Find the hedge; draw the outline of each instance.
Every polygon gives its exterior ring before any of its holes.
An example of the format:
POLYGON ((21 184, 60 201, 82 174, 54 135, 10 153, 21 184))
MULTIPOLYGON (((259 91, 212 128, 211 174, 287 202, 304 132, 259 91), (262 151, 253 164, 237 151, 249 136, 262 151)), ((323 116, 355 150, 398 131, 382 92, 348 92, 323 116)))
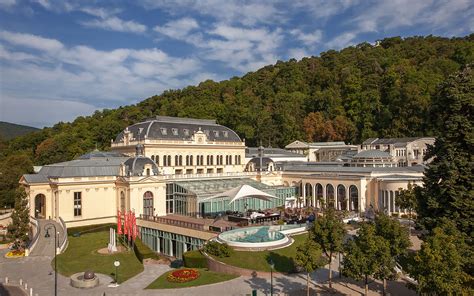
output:
POLYGON ((116 223, 108 223, 104 224, 90 225, 77 227, 67 228, 67 231, 68 235, 73 235, 77 233, 81 234, 84 233, 107 231, 111 228, 116 229, 117 225, 116 223))
POLYGON ((195 251, 190 251, 183 253, 183 256, 184 266, 190 268, 208 268, 207 259, 199 250, 193 250, 195 251))
POLYGON ((143 260, 149 258, 157 260, 160 259, 159 255, 158 255, 152 250, 147 246, 137 237, 134 244, 134 251, 138 259, 143 263, 143 260))

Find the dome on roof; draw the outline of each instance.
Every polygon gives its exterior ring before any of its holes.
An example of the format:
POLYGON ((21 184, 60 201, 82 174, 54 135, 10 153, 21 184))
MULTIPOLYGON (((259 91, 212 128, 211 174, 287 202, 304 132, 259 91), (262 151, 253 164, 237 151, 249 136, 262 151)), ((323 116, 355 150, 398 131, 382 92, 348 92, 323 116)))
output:
POLYGON ((158 175, 159 173, 159 169, 155 162, 151 159, 147 157, 143 156, 138 156, 127 159, 124 164, 125 166, 127 176, 137 176, 158 175))
POLYGON ((353 159, 362 158, 392 158, 392 157, 388 152, 377 150, 364 150, 353 156, 353 159))

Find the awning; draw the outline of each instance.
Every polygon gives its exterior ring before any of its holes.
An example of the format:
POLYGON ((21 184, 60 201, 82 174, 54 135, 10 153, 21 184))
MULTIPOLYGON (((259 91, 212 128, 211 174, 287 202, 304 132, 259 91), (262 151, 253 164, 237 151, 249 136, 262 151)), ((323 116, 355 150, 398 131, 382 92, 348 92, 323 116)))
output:
POLYGON ((202 201, 210 200, 211 199, 227 197, 231 198, 229 204, 234 202, 237 200, 247 198, 256 198, 264 200, 269 201, 273 198, 277 198, 277 197, 257 189, 251 186, 245 184, 229 190, 204 199, 202 201))

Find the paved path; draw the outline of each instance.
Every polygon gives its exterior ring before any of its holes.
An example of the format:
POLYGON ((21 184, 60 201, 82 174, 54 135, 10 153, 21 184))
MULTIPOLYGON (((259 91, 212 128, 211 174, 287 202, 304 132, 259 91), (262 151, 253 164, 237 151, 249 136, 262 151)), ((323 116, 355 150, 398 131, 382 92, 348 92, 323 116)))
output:
POLYGON ((40 233, 38 237, 38 241, 36 245, 30 254, 30 256, 49 256, 54 254, 54 229, 52 226, 49 230, 50 237, 46 239, 45 234, 46 232, 45 227, 47 224, 51 224, 55 225, 56 229, 58 232, 58 246, 61 245, 65 236, 62 228, 59 223, 55 222, 54 220, 50 220, 38 219, 40 233))
MULTIPOLYGON (((259 295, 270 295, 271 277, 264 278, 256 277, 240 277, 226 282, 197 287, 178 289, 144 290, 152 281, 171 268, 164 265, 145 265, 145 271, 115 288, 106 287, 113 279, 102 276, 100 286, 86 291, 74 288, 69 285, 69 278, 62 276, 58 274, 58 295, 76 296, 83 295, 112 296, 153 295, 189 295, 198 296, 227 295, 250 295, 253 289, 257 290, 259 295)), ((53 295, 54 283, 54 273, 51 267, 51 257, 45 256, 28 257, 17 259, 7 259, 3 257, 7 250, 1 250, 0 255, 0 283, 4 283, 5 277, 9 277, 10 281, 18 282, 20 278, 27 283, 29 287, 33 287, 34 295, 45 296, 53 295)), ((321 295, 362 295, 364 289, 362 284, 343 278, 340 282, 337 272, 333 272, 335 293, 330 293, 326 282, 320 283, 327 278, 328 272, 326 268, 311 274, 311 280, 318 283, 318 286, 310 285, 321 295)), ((273 278, 274 295, 285 295, 306 296, 306 274, 296 274, 291 276, 283 275, 278 275, 273 278)), ((388 289, 391 295, 416 295, 411 291, 406 289, 403 282, 389 282, 388 289)), ((369 295, 380 295, 381 287, 381 282, 372 282, 369 287, 371 290, 369 295)), ((337 259, 334 267, 337 270, 337 259)))

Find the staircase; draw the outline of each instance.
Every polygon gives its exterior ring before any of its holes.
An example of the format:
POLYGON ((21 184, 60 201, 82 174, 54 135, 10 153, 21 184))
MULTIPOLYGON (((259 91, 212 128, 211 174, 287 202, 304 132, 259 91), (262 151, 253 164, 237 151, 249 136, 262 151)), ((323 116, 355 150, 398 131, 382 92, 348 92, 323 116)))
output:
POLYGON ((55 246, 54 245, 54 227, 51 226, 51 224, 55 226, 58 233, 57 240, 57 248, 59 249, 67 238, 67 234, 64 230, 61 224, 53 220, 38 219, 38 228, 39 234, 37 238, 37 242, 32 251, 30 252, 29 256, 53 256, 55 251, 54 250, 55 246), (45 237, 46 231, 45 227, 49 228, 48 229, 49 237, 45 237))

